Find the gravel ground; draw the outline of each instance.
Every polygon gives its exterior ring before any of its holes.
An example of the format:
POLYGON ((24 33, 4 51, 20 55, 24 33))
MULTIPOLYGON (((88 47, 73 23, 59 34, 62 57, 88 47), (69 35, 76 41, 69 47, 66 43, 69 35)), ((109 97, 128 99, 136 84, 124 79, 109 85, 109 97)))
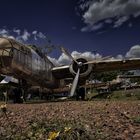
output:
POLYGON ((101 101, 77 101, 57 102, 30 104, 8 104, 7 109, 6 116, 1 110, 0 115, 0 140, 11 139, 41 139, 39 140, 49 139, 51 132, 60 132, 59 136, 54 138, 50 138, 51 139, 65 139, 72 140, 77 139, 82 140, 89 139, 94 140, 98 139, 99 140, 103 139, 112 140, 140 140, 140 101, 101 101), (68 128, 70 129, 65 133, 65 129, 68 128))

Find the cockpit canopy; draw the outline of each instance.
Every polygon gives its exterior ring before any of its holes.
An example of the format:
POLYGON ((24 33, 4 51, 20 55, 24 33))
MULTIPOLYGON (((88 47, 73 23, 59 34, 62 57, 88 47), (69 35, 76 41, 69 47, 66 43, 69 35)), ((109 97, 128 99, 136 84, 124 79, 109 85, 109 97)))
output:
POLYGON ((12 47, 11 48, 11 43, 9 42, 10 41, 5 38, 1 37, 0 40, 0 56, 10 56, 11 49, 12 47))
POLYGON ((26 46, 12 39, 8 38, 0 37, 0 56, 12 56, 13 49, 15 49, 19 51, 24 53, 25 54, 30 54, 30 49, 26 47, 24 47, 26 46))

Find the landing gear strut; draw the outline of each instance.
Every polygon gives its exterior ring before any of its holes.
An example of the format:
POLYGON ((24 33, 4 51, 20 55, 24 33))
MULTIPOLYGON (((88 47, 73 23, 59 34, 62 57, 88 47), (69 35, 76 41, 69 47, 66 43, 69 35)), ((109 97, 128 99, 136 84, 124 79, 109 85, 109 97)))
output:
POLYGON ((14 103, 22 103, 27 100, 26 99, 27 85, 25 80, 24 80, 19 79, 19 82, 18 87, 13 90, 14 94, 14 103))
POLYGON ((77 88, 76 93, 76 100, 82 99, 80 100, 85 100, 85 88, 83 87, 79 87, 81 88, 77 88))
POLYGON ((22 90, 19 86, 18 88, 16 88, 13 90, 14 94, 14 103, 23 103, 23 99, 21 98, 22 96, 22 90))

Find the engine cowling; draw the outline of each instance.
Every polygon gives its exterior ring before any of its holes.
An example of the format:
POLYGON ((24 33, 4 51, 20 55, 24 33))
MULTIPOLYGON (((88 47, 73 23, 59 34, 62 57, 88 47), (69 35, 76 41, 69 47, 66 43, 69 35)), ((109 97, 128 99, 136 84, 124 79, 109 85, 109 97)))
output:
MULTIPOLYGON (((81 78, 89 76, 90 72, 91 74, 92 69, 92 65, 88 64, 83 64, 89 61, 85 58, 80 58, 82 57, 76 59, 76 61, 80 63, 80 77, 83 77, 81 78)), ((78 71, 79 65, 75 62, 73 61, 70 66, 70 72, 74 75, 76 75, 77 71, 78 71)))

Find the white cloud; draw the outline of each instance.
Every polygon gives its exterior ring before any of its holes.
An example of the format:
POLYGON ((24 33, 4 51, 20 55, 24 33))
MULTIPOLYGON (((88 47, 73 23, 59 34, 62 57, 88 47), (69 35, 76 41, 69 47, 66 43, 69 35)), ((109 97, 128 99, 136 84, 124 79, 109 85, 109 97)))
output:
MULTIPOLYGON (((102 56, 100 54, 96 53, 96 54, 89 52, 85 52, 81 53, 81 52, 74 51, 70 54, 75 58, 80 58, 78 57, 86 58, 88 60, 93 60, 102 58, 102 56)), ((63 53, 62 53, 58 59, 53 58, 49 57, 48 57, 51 61, 52 62, 57 66, 62 65, 67 65, 71 63, 72 61, 70 58, 63 53)))
POLYGON ((91 31, 91 30, 90 26, 86 26, 82 28, 81 31, 82 32, 84 32, 91 31))
POLYGON ((60 66, 60 65, 57 59, 55 58, 51 58, 53 57, 48 56, 48 59, 56 66, 60 66))
POLYGON ((62 53, 60 57, 58 59, 58 63, 61 65, 66 65, 71 63, 71 61, 68 56, 63 53, 62 53))
POLYGON ((0 36, 11 38, 11 39, 15 39, 15 37, 9 34, 9 30, 5 29, 0 29, 0 36))
POLYGON ((35 31, 32 32, 32 34, 36 35, 37 33, 36 29, 35 31))
POLYGON ((136 46, 132 46, 128 52, 126 53, 126 57, 129 58, 135 58, 140 57, 140 45, 134 45, 136 46))
POLYGON ((17 35, 20 35, 21 31, 20 29, 13 29, 13 32, 17 33, 17 35))
POLYGON ((70 64, 71 62, 71 61, 66 55, 62 53, 58 59, 50 57, 49 55, 48 58, 55 66, 66 65, 70 64))
POLYGON ((20 42, 24 43, 28 43, 26 42, 30 40, 30 39, 34 39, 34 41, 38 41, 40 39, 46 39, 45 33, 44 35, 43 33, 36 30, 35 30, 31 32, 30 32, 26 29, 23 30, 23 31, 20 29, 14 28, 10 30, 6 29, 7 28, 3 28, 1 29, 0 30, 0 36, 6 37, 10 38, 15 39, 20 42))
POLYGON ((34 36, 34 40, 37 40, 37 31, 36 30, 32 32, 33 36, 34 36))
POLYGON ((27 30, 24 30, 23 34, 21 35, 21 39, 24 39, 22 40, 27 41, 31 35, 30 34, 27 30))
POLYGON ((0 34, 9 34, 9 31, 5 29, 0 29, 0 34))
POLYGON ((84 10, 85 8, 89 7, 89 6, 92 2, 92 0, 87 1, 85 0, 81 0, 80 2, 79 0, 80 6, 79 5, 80 9, 84 10), (86 1, 86 2, 85 3, 85 1, 86 1))
POLYGON ((124 57, 124 56, 120 54, 118 55, 117 55, 116 59, 123 59, 124 57))
POLYGON ((91 31, 95 31, 103 27, 103 23, 98 23, 100 24, 96 24, 93 26, 89 26, 91 25, 83 27, 81 30, 82 32, 91 31))
MULTIPOLYGON (((85 11, 83 15, 82 14, 84 22, 87 25, 85 26, 91 27, 91 31, 94 26, 94 25, 99 23, 99 22, 104 20, 104 21, 108 19, 117 19, 113 21, 114 27, 118 27, 122 25, 122 24, 128 20, 129 20, 130 16, 136 17, 140 16, 140 0, 89 0, 85 2, 85 0, 81 5, 80 3, 80 8, 84 11, 85 11)), ((109 22, 108 24, 110 24, 109 22)), ((88 30, 89 32, 89 29, 88 30)))
MULTIPOLYGON (((136 46, 132 46, 128 52, 127 51, 124 57, 122 54, 119 54, 115 57, 108 58, 108 59, 113 60, 120 59, 124 59, 125 57, 128 58, 137 58, 139 57, 140 59, 140 45, 134 45, 136 46)), ((85 58, 90 61, 91 60, 99 59, 99 61, 102 57, 103 56, 98 53, 95 54, 91 52, 85 52, 81 53, 81 52, 74 51, 70 54, 75 58, 79 58, 80 57, 85 58)), ((71 59, 70 61, 69 57, 62 53, 60 57, 57 59, 49 57, 50 60, 57 66, 63 65, 67 65, 71 63, 71 59)))
POLYGON ((37 35, 39 38, 44 39, 47 37, 41 32, 40 31, 37 35))
POLYGON ((113 27, 116 28, 120 26, 130 18, 126 16, 120 18, 116 21, 115 22, 113 27))
POLYGON ((103 57, 101 55, 97 53, 95 54, 91 52, 85 52, 81 53, 76 51, 73 51, 71 54, 74 58, 81 57, 87 58, 89 60, 97 59, 103 57))

